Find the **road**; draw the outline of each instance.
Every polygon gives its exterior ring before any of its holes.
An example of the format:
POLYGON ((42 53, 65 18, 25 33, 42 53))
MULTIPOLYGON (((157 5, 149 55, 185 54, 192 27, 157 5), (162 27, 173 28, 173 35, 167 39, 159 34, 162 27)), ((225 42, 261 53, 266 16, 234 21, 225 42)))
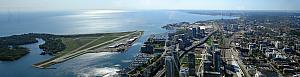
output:
MULTIPOLYGON (((159 59, 158 60, 157 59, 155 63, 159 61, 164 58, 164 56, 169 49, 166 44, 168 40, 166 39, 164 48, 165 50, 159 59)), ((165 67, 163 67, 162 70, 158 71, 154 77, 161 77, 165 72, 165 67)), ((153 62, 152 64, 154 64, 153 62)))
POLYGON ((232 45, 227 47, 230 47, 229 53, 230 53, 233 59, 238 65, 238 67, 242 70, 245 77, 251 77, 251 76, 248 71, 250 70, 246 69, 246 67, 243 63, 239 55, 239 51, 236 49, 235 49, 233 44, 232 43, 233 40, 235 40, 235 34, 237 33, 235 33, 227 40, 230 40, 226 42, 229 44, 224 43, 227 45, 232 45))
POLYGON ((98 44, 88 48, 77 51, 72 51, 72 53, 64 55, 60 57, 56 58, 52 60, 49 60, 40 64, 34 65, 32 66, 39 68, 45 68, 53 64, 55 64, 63 62, 76 57, 89 52, 90 50, 96 48, 100 46, 107 45, 105 44, 111 43, 118 40, 136 33, 137 32, 135 32, 122 36, 119 37, 105 42, 98 44))
MULTIPOLYGON (((203 68, 202 70, 204 57, 202 56, 201 61, 199 64, 197 68, 198 68, 196 72, 197 76, 200 77, 201 77, 202 72, 203 74, 203 68)), ((207 54, 207 53, 206 49, 204 49, 201 54, 201 55, 205 55, 207 54)))
POLYGON ((232 55, 231 54, 231 59, 233 59, 230 64, 238 67, 233 69, 237 70, 235 69, 239 70, 237 71, 236 72, 237 77, 243 77, 244 74, 241 69, 236 60, 234 60, 234 56, 232 55))
MULTIPOLYGON (((195 47, 202 44, 206 42, 209 37, 214 33, 216 32, 216 30, 210 33, 205 37, 199 41, 196 41, 193 43, 194 44, 186 48, 185 49, 182 54, 179 55, 179 61, 182 57, 183 58, 184 55, 195 47)), ((158 73, 153 77, 162 77, 163 76, 165 72, 165 68, 161 69, 163 70, 158 71, 158 73)), ((166 52, 165 50, 164 54, 166 52)))
MULTIPOLYGON (((179 60, 188 52, 193 49, 193 48, 206 42, 209 37, 213 34, 219 30, 221 30, 216 26, 212 26, 214 27, 214 31, 210 33, 205 37, 199 41, 195 41, 191 46, 185 48, 182 53, 180 51, 179 56, 179 60)), ((165 72, 165 68, 161 69, 163 70, 158 71, 154 77, 162 77, 163 76, 165 72)), ((165 50, 164 54, 166 52, 165 50)), ((176 50, 178 51, 177 48, 176 50)))

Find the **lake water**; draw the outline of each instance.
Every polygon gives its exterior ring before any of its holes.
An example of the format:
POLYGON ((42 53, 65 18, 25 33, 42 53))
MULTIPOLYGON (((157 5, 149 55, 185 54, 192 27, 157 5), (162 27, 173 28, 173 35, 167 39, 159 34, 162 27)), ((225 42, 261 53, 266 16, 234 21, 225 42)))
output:
POLYGON ((145 35, 144 35, 130 48, 126 52, 120 53, 105 52, 99 53, 91 53, 83 55, 60 64, 53 65, 56 69, 38 69, 31 66, 31 65, 40 61, 45 60, 52 56, 43 56, 38 54, 43 51, 38 48, 38 45, 45 43, 43 40, 39 40, 39 43, 23 45, 31 49, 30 53, 20 59, 16 61, 9 62, 5 61, 0 61, 0 70, 1 76, 6 77, 60 77, 93 76, 108 77, 116 74, 116 70, 117 71, 124 67, 128 66, 131 60, 139 53, 139 49, 143 43, 147 38, 150 34, 157 33, 162 33, 167 31, 160 28, 162 26, 169 23, 184 22, 182 21, 191 22, 209 20, 225 18, 223 19, 232 19, 236 17, 220 16, 200 15, 187 13, 179 11, 130 11, 96 10, 87 10, 83 11, 45 12, 0 12, 0 36, 6 36, 15 34, 32 33, 41 33, 64 34, 77 34, 94 33, 117 32, 126 31, 141 30, 145 31, 145 35))

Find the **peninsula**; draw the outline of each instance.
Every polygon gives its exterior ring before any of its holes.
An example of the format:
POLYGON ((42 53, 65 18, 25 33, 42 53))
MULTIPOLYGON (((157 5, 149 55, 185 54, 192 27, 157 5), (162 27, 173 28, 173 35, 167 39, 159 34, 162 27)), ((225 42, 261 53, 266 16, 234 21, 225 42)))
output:
POLYGON ((43 50, 45 52, 41 52, 41 55, 53 55, 54 57, 48 60, 43 61, 33 65, 33 66, 41 68, 44 68, 49 66, 53 64, 59 63, 76 57, 86 53, 93 52, 120 52, 124 51, 134 43, 143 33, 143 31, 129 31, 127 32, 105 33, 84 34, 62 35, 45 34, 39 33, 31 33, 19 35, 15 35, 4 37, 0 37, 0 60, 5 61, 11 61, 16 60, 29 53, 29 49, 26 48, 21 46, 22 45, 37 43, 39 41, 36 39, 41 39, 45 41, 46 42, 38 47, 43 50))

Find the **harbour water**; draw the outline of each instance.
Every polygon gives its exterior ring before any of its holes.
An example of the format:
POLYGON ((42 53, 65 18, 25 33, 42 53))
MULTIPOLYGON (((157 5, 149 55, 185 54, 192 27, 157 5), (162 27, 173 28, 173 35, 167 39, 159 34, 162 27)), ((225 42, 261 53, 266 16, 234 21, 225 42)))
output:
POLYGON ((139 51, 140 47, 150 34, 157 33, 162 33, 167 31, 160 27, 169 23, 184 22, 182 21, 191 22, 208 20, 219 19, 232 19, 236 17, 222 16, 200 15, 196 14, 192 14, 184 12, 178 11, 165 11, 161 10, 151 11, 127 11, 105 10, 86 10, 82 11, 46 12, 19 12, 15 11, 3 12, 0 13, 0 36, 7 36, 16 34, 31 33, 41 33, 64 34, 76 34, 95 33, 118 32, 125 31, 142 30, 146 33, 130 48, 126 52, 120 53, 112 52, 92 53, 86 54, 57 65, 51 66, 58 69, 40 69, 32 67, 31 65, 40 61, 45 60, 51 57, 46 55, 39 55, 41 51, 37 46, 45 42, 43 40, 39 40, 39 42, 34 44, 24 45, 30 49, 30 53, 18 60, 9 62, 5 61, 0 61, 0 68, 1 76, 6 77, 71 77, 78 76, 82 77, 89 76, 93 76, 108 77, 116 74, 116 70, 117 71, 124 67, 128 66, 130 62, 139 51))

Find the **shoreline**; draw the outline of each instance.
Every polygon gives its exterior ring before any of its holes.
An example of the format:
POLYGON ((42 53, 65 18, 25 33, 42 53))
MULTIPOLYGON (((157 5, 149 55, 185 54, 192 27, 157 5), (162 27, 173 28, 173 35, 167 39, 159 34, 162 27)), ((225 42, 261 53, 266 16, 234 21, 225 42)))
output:
MULTIPOLYGON (((56 56, 50 59, 34 64, 32 66, 43 69, 48 69, 49 66, 56 64, 61 63, 68 60, 72 59, 87 53, 96 53, 94 52, 93 51, 101 49, 104 47, 107 47, 107 45, 117 42, 120 40, 125 39, 130 37, 127 36, 130 36, 137 33, 136 32, 140 33, 139 34, 137 39, 140 38, 140 37, 143 33, 143 31, 138 31, 131 33, 111 40, 110 40, 100 44, 98 44, 94 46, 84 49, 76 51, 74 51, 71 53, 60 56, 56 56), (98 48, 96 49, 93 48, 98 48)), ((118 52, 120 51, 116 51, 114 52, 118 52)), ((130 45, 128 48, 131 47, 130 45)), ((103 52, 102 50, 101 52, 103 52)))
MULTIPOLYGON (((101 33, 85 34, 81 34, 63 35, 59 35, 43 33, 31 33, 15 35, 12 35, 4 37, 0 37, 0 47, 3 53, 2 55, 5 56, 5 55, 9 55, 8 53, 6 54, 3 52, 14 51, 20 49, 20 47, 25 49, 29 49, 26 47, 22 47, 22 45, 27 45, 31 44, 38 43, 37 40, 38 42, 37 38, 41 39, 46 42, 45 43, 40 45, 39 44, 39 49, 41 49, 44 51, 45 55, 49 54, 50 55, 56 55, 57 52, 63 52, 65 51, 62 51, 66 49, 65 45, 61 42, 59 42, 60 38, 79 37, 88 37, 92 36, 94 37, 103 35, 108 34, 114 34, 123 33, 134 32, 132 31, 128 31, 124 32, 120 32, 106 33, 101 33), (56 52, 53 52, 54 47, 56 52), (52 39, 59 39, 57 40, 50 40, 52 39), (50 43, 52 42, 57 42, 55 43, 50 43), (44 44, 47 43, 49 43, 46 45, 44 44), (49 49, 50 48, 51 48, 53 49, 49 49), (45 46, 42 46, 43 45, 45 46), (14 49, 11 49, 12 48, 14 49)), ((24 55, 20 57, 18 56, 19 58, 11 60, 7 58, 0 61, 15 61, 19 59, 24 57, 26 55, 24 55)), ((24 52, 20 52, 18 53, 22 53, 24 52)), ((14 54, 17 55, 17 53, 14 54)), ((4 56, 3 58, 5 58, 4 56)))
MULTIPOLYGON (((139 29, 145 30, 144 29, 147 31, 147 34, 144 35, 148 35, 150 33, 160 33, 165 32, 164 29, 158 30, 156 29, 161 27, 161 25, 165 25, 165 23, 175 23, 175 20, 174 22, 172 21, 163 21, 157 20, 160 21, 154 24, 150 24, 150 26, 148 23, 142 24, 141 25, 146 25, 145 28, 139 28, 138 27, 141 27, 139 26, 136 27, 139 29), (147 27, 148 26, 150 27, 147 27), (164 31, 161 31, 162 30, 164 31)), ((193 15, 192 15, 184 13, 184 15, 177 15, 179 16, 185 16, 188 18, 182 18, 180 17, 180 19, 176 19, 177 22, 177 20, 180 21, 182 19, 190 19, 186 22, 191 22, 200 21, 198 20, 202 21, 206 21, 207 20, 199 19, 191 19, 190 18, 195 16, 193 15)), ((68 76, 73 75, 72 70, 71 68, 70 71, 64 71, 66 72, 65 76, 68 76)), ((97 62, 97 66, 98 64, 107 63, 105 62, 110 63, 112 62, 110 61, 106 61, 108 60, 104 59, 105 61, 100 60, 102 61, 97 62)), ((71 33, 65 32, 67 33, 60 33, 56 32, 52 33, 52 31, 49 32, 52 34, 58 34, 65 35, 65 34, 69 35, 71 33)), ((134 51, 136 52, 128 52, 130 53, 124 52, 124 54, 134 54, 139 53, 134 50, 128 50, 130 51, 134 51)), ((41 76, 43 75, 39 75, 32 73, 33 74, 29 73, 27 73, 29 74, 24 74, 25 76, 29 75, 30 77, 30 75, 35 76, 41 76)), ((61 66, 63 67, 68 67, 68 64, 65 65, 65 63, 63 64, 59 64, 64 66, 61 66)), ((129 25, 134 25, 133 26, 135 27, 135 25, 140 25, 140 24, 133 23, 129 25)), ((87 66, 74 66, 80 68, 86 67, 87 66)), ((124 28, 124 30, 127 30, 132 28, 125 29, 127 28, 121 27, 120 26, 121 29, 124 28)), ((52 76, 51 72, 46 72, 51 76, 52 76)), ((57 69, 54 71, 61 71, 61 69, 57 69)), ((162 17, 166 15, 161 15, 158 17, 162 17)), ((209 18, 207 19, 216 19, 211 17, 209 18)), ((147 22, 151 23, 154 21, 148 21, 147 22)), ((23 33, 29 33, 26 31, 24 32, 20 32, 23 33)), ((14 75, 12 74, 8 74, 7 76, 14 75)), ((148 20, 152 20, 154 18, 151 18, 148 20)), ((115 57, 119 57, 119 55, 117 56, 112 56, 115 57)), ((37 71, 38 74, 41 71, 37 71)), ((60 66, 57 68, 61 68, 62 67, 60 66)), ((111 31, 115 31, 115 29, 114 29, 111 31)), ((32 70, 36 71, 36 69, 34 69, 32 70)), ((136 18, 140 18, 138 17, 133 17, 136 18)), ((216 18, 220 18, 222 17, 218 17, 216 18)), ((124 25, 124 26, 128 26, 128 25, 124 25)), ((39 31, 35 31, 33 32, 37 32, 39 31)), ((139 39, 143 39, 145 38, 141 38, 139 39)), ((124 56, 120 57, 120 58, 124 58, 122 57, 124 56)), ((96 64, 92 64, 90 65, 94 65, 96 64)), ((32 62, 30 65, 33 64, 32 62)), ((181 11, 180 14, 182 14, 181 11)), ((79 31, 78 31, 79 33, 81 32, 79 31)), ((92 31, 90 32, 95 32, 93 31, 92 31)), ((71 35, 73 35, 72 32, 71 35)), ((124 64, 122 63, 121 63, 119 64, 124 64)), ((102 65, 99 66, 102 67, 102 65)), ((93 66, 92 66, 90 67, 95 67, 93 66)), ((17 69, 15 70, 20 70, 18 69, 17 69)), ((18 32, 17 34, 19 34, 18 32)), ((127 57, 126 55, 125 57, 127 57)), ((5 34, 4 35, 5 37, 5 34)))

